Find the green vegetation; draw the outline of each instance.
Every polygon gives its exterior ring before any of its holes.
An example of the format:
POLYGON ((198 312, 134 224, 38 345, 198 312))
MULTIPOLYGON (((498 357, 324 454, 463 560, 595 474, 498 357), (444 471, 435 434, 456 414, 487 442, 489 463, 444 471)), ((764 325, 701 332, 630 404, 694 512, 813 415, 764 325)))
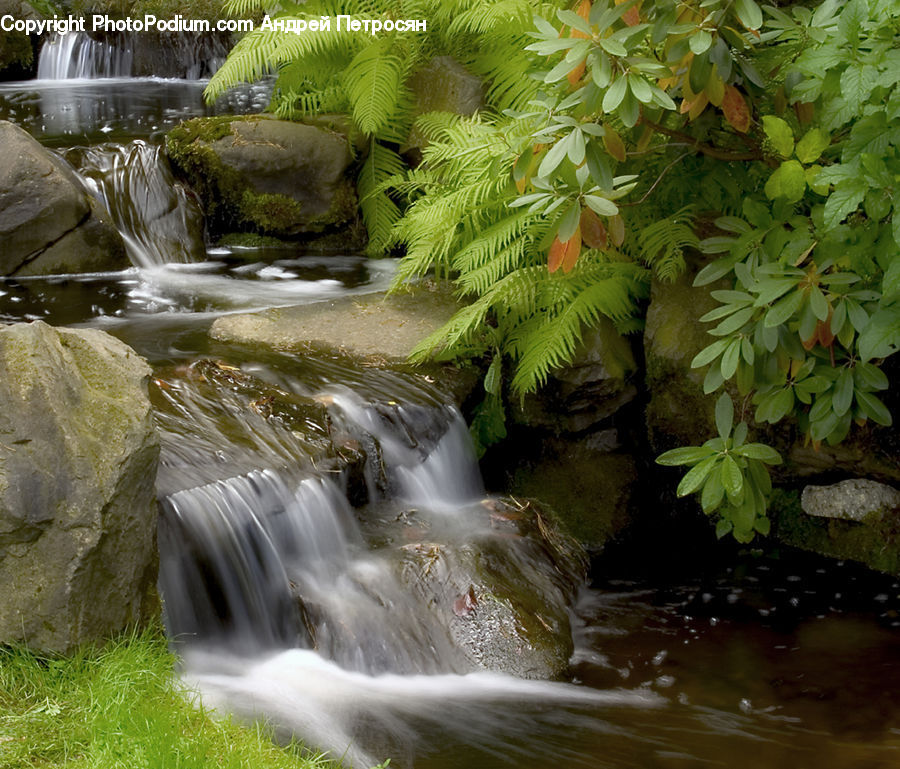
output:
POLYGON ((208 767, 303 769, 334 766, 320 757, 306 755, 299 744, 277 747, 266 729, 259 726, 247 728, 215 717, 192 702, 193 694, 184 690, 173 673, 175 660, 159 630, 134 635, 112 642, 102 649, 88 648, 68 658, 45 658, 22 648, 0 648, 0 767, 11 768, 63 766, 73 768, 154 767, 202 769, 208 767))
MULTIPOLYGON (((900 5, 890 0, 828 0, 816 5, 759 6, 754 0, 633 0, 543 4, 517 0, 394 3, 383 0, 377 4, 317 3, 308 14, 428 19, 429 34, 264 33, 246 37, 208 91, 213 96, 235 81, 278 69, 274 108, 283 115, 347 108, 371 144, 359 188, 374 250, 403 249, 398 285, 429 272, 453 279, 468 305, 417 349, 417 357, 475 358, 487 364, 484 399, 472 428, 482 446, 505 437, 503 396, 537 390, 555 368, 571 360, 584 329, 606 315, 624 334, 641 328, 641 308, 651 280, 671 281, 685 268, 684 249, 698 249, 711 259, 694 284, 709 287, 718 306, 704 316, 714 340, 692 362, 707 369, 704 391, 740 398, 759 424, 794 420, 813 444, 843 441, 855 423, 892 424, 891 414, 878 395, 889 386, 881 364, 900 347, 900 216, 895 216, 900 163, 900 5), (405 172, 400 154, 415 115, 406 84, 412 71, 430 56, 450 53, 486 80, 486 109, 473 117, 432 113, 419 117, 415 128, 430 141, 419 167, 405 172)), ((717 531, 745 540, 767 529, 766 483, 753 462, 767 462, 707 444, 717 461, 699 464, 724 484, 721 496, 711 474, 695 467, 691 481, 713 487, 702 507, 718 517, 717 531)), ((256 8, 253 0, 236 0, 230 10, 256 8)))

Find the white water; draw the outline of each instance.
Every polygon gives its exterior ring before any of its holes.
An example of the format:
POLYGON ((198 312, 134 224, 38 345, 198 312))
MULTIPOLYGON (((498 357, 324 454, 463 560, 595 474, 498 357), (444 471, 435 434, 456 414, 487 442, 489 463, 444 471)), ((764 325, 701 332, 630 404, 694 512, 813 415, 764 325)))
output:
POLYGON ((71 32, 64 35, 55 34, 49 38, 42 48, 39 56, 37 78, 41 80, 60 80, 126 77, 131 75, 132 67, 132 52, 129 46, 119 47, 102 41, 96 40, 81 32, 71 32))
POLYGON ((162 146, 135 141, 125 145, 109 144, 71 150, 63 154, 77 169, 83 182, 101 206, 106 209, 123 239, 131 262, 140 268, 191 262, 205 257, 203 214, 198 203, 174 177, 162 146))

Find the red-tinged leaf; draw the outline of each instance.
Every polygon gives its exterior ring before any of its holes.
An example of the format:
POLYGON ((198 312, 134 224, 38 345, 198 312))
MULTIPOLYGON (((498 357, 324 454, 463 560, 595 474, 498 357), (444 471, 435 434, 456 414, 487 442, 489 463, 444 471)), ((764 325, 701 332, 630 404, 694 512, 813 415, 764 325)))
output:
POLYGON ((639 8, 640 4, 639 2, 638 4, 628 10, 622 17, 623 22, 628 26, 635 26, 641 23, 640 12, 639 8))
MULTIPOLYGON (((577 15, 579 16, 588 23, 591 9, 591 4, 590 0, 582 0, 577 9, 576 10, 577 15)), ((589 36, 580 30, 573 28, 570 33, 570 37, 574 38, 587 39, 589 36)))
POLYGON ((817 335, 820 343, 823 347, 828 348, 832 347, 835 338, 831 330, 830 318, 832 313, 830 312, 827 320, 817 322, 817 335))
POLYGON ((798 102, 793 105, 797 116, 797 118, 801 125, 809 124, 813 120, 815 109, 813 103, 803 102, 798 102))
POLYGON ((604 147, 610 155, 620 162, 625 162, 626 158, 626 149, 624 143, 619 135, 611 127, 604 125, 605 131, 603 138, 604 147))
POLYGON ((688 100, 687 98, 683 98, 680 105, 679 110, 679 114, 685 114, 689 112, 693 105, 693 103, 697 98, 695 95, 694 99, 688 100))
POLYGON ((727 85, 725 91, 722 102, 722 109, 725 117, 729 124, 738 132, 745 133, 749 130, 750 124, 750 112, 746 102, 743 96, 737 88, 732 85, 727 85))
POLYGON ((573 68, 567 75, 567 79, 570 85, 574 87, 581 79, 584 74, 586 66, 584 61, 582 61, 573 68))
POLYGON ((616 215, 608 219, 608 229, 610 240, 615 247, 621 247, 625 239, 625 230, 624 221, 620 215, 616 215))
POLYGON ((601 249, 606 249, 608 240, 606 229, 597 214, 589 208, 583 208, 580 219, 580 229, 583 242, 590 248, 601 249))
POLYGON ((550 273, 553 273, 557 271, 562 263, 565 253, 566 246, 557 236, 554 240, 550 248, 548 256, 548 268, 550 273))
POLYGON ((459 617, 464 617, 469 615, 477 608, 478 602, 473 586, 470 585, 468 591, 454 601, 453 608, 454 614, 459 617))
POLYGON ((515 182, 517 190, 520 195, 524 194, 525 189, 528 181, 528 178, 524 176, 515 182))
POLYGON ((572 237, 565 243, 565 252, 563 258, 562 265, 563 273, 570 273, 580 255, 581 250, 582 238, 580 226, 579 226, 572 237))
POLYGON ((691 104, 688 114, 689 114, 689 120, 693 121, 695 119, 703 112, 709 103, 709 99, 705 91, 697 95, 697 96, 691 104))

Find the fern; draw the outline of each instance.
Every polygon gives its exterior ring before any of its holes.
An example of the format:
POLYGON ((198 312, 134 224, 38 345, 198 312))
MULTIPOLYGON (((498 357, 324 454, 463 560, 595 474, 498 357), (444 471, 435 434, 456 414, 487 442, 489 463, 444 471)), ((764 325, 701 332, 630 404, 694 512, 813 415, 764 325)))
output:
POLYGON ((353 117, 360 130, 369 134, 377 134, 394 115, 403 87, 402 81, 404 70, 403 62, 391 49, 391 39, 384 37, 365 47, 356 55, 344 74, 344 86, 352 108, 353 117))
POLYGON ((390 242, 393 228, 401 215, 400 209, 383 188, 383 183, 386 179, 401 176, 406 166, 402 159, 396 152, 381 144, 374 137, 370 139, 369 152, 360 170, 357 181, 361 212, 369 234, 369 254, 380 254, 385 250, 390 242))
POLYGON ((636 235, 640 258, 652 267, 659 278, 664 281, 671 282, 685 270, 684 248, 699 248, 699 239, 694 231, 693 206, 686 206, 671 216, 653 221, 640 228, 636 235))

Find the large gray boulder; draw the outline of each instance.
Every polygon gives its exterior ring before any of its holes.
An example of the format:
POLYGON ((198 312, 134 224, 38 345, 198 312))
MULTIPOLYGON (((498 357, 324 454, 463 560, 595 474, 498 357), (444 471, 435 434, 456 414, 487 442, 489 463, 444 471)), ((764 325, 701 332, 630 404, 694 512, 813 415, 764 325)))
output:
POLYGON ((158 607, 155 586, 157 568, 155 480, 159 448, 146 391, 150 367, 125 344, 98 330, 56 329, 38 322, 0 326, 0 585, 0 643, 24 642, 41 651, 65 653, 84 642, 101 639, 150 617, 158 607))
POLYGON ((104 220, 72 169, 61 159, 43 147, 24 130, 7 121, 0 121, 0 215, 0 275, 17 276, 119 269, 128 265, 123 242, 114 228, 104 220))

